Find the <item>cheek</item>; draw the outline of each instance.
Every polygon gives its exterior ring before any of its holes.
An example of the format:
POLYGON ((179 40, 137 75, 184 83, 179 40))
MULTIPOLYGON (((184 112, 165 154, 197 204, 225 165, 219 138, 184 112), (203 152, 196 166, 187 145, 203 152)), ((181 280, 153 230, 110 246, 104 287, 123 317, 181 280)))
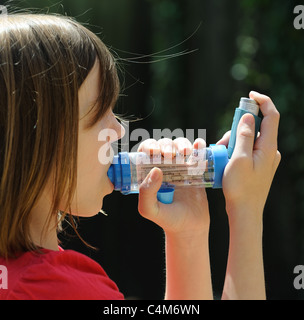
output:
POLYGON ((97 126, 89 131, 79 133, 78 148, 77 180, 76 194, 72 204, 74 214, 87 216, 97 214, 101 208, 103 201, 103 197, 109 194, 113 191, 113 187, 107 177, 107 172, 113 157, 113 150, 104 130, 105 137, 101 137, 100 134, 101 130, 97 126))
POLYGON ((107 176, 107 172, 114 155, 114 152, 112 148, 110 143, 105 141, 106 139, 102 141, 98 141, 100 137, 98 136, 98 132, 94 132, 86 135, 82 135, 79 140, 78 151, 78 158, 77 177, 78 185, 82 191, 86 188, 90 190, 95 189, 101 190, 106 182, 107 176))
POLYGON ((99 161, 99 157, 100 149, 101 147, 99 142, 98 144, 98 141, 93 142, 95 143, 89 142, 84 146, 84 148, 79 149, 78 160, 78 165, 77 169, 79 178, 87 178, 96 180, 96 179, 102 172, 106 170, 105 166, 99 161))
POLYGON ((84 156, 82 153, 79 157, 79 161, 77 171, 77 182, 75 198, 73 199, 72 206, 73 214, 81 216, 88 216, 97 215, 103 204, 103 197, 112 192, 111 185, 107 180, 107 172, 108 168, 100 163, 97 156, 100 145, 96 143, 97 146, 91 146, 91 147, 84 156))

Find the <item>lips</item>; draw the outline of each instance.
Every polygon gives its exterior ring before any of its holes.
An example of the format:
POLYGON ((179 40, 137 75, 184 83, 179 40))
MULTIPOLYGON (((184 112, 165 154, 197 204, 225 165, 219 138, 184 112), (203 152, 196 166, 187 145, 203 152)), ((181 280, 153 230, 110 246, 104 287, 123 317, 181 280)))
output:
POLYGON ((114 185, 113 184, 107 175, 107 178, 110 184, 111 184, 113 188, 114 190, 114 185))

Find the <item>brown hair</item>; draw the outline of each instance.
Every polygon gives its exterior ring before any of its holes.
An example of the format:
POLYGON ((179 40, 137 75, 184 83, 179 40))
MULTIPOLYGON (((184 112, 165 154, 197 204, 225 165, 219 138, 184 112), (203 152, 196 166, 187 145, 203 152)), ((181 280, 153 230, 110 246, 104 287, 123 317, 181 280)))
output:
POLYGON ((115 62, 112 55, 100 39, 85 27, 70 18, 55 15, 33 14, 13 14, 0 18, 0 255, 7 258, 21 252, 37 249, 31 240, 29 231, 30 213, 50 177, 51 171, 54 176, 53 206, 50 215, 58 214, 59 204, 64 196, 67 211, 76 187, 78 127, 79 118, 78 97, 78 90, 98 58, 100 65, 100 94, 97 102, 92 109, 93 114, 91 125, 95 124, 116 101, 119 93, 119 84, 115 62))

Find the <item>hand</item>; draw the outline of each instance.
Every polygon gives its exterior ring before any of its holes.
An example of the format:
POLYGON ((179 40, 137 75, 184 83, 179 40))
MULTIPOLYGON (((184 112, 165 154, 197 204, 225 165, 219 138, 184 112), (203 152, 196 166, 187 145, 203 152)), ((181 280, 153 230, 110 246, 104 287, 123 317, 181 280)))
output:
MULTIPOLYGON (((281 158, 277 145, 278 128, 280 115, 270 98, 256 92, 250 92, 250 98, 256 100, 260 105, 260 109, 264 117, 261 124, 260 133, 254 144, 254 117, 250 114, 244 115, 240 121, 238 128, 235 149, 231 159, 225 169, 223 177, 223 191, 225 196, 227 211, 229 218, 233 212, 259 212, 259 216, 261 217, 271 184, 281 158)), ((216 144, 223 144, 227 146, 230 136, 229 132, 216 144)))
MULTIPOLYGON (((209 212, 207 199, 205 189, 194 187, 177 188, 174 193, 174 200, 172 204, 163 204, 157 200, 157 194, 162 182, 162 171, 158 168, 153 168, 140 186, 139 191, 139 198, 138 209, 142 216, 154 222, 164 229, 165 233, 169 234, 188 236, 192 236, 209 230, 209 212)), ((190 154, 193 148, 196 149, 206 147, 204 139, 197 139, 193 145, 185 138, 178 138, 173 141, 166 138, 158 141, 151 139, 146 140, 140 144, 138 151, 144 152, 148 154, 160 154, 166 158, 170 158, 175 157, 177 151, 184 154, 190 154)))

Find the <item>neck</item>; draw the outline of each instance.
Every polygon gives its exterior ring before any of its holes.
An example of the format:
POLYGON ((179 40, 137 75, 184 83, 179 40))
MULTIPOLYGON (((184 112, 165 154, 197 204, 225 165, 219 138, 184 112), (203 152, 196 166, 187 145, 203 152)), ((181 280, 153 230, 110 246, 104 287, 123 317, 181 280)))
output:
POLYGON ((56 214, 50 217, 50 206, 46 205, 45 201, 41 198, 33 209, 31 213, 30 233, 32 241, 36 246, 47 249, 52 250, 58 251, 57 225, 57 218, 56 214))

